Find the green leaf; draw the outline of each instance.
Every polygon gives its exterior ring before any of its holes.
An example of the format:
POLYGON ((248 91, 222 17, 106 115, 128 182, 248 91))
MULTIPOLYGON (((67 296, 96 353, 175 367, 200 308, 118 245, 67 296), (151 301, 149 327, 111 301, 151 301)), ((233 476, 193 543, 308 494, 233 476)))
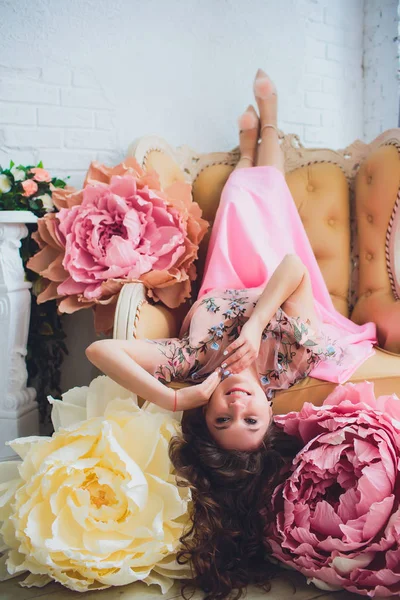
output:
POLYGON ((57 178, 53 178, 52 182, 55 187, 64 188, 65 188, 66 184, 65 181, 62 180, 57 178))
POLYGON ((43 164, 41 160, 37 165, 37 168, 43 168, 43 164))
POLYGON ((11 170, 15 164, 12 160, 10 160, 10 164, 9 169, 11 170))
POLYGON ((302 334, 299 328, 294 324, 294 326, 293 324, 295 338, 296 342, 299 342, 302 336, 302 334))

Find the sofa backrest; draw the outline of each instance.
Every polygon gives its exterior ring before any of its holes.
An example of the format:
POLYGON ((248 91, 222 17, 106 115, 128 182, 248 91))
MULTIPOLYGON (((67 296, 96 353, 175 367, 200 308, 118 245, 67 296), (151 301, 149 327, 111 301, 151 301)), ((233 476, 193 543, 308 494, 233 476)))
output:
MULTIPOLYGON (((400 248, 400 241, 395 242, 391 236, 391 228, 397 214, 396 201, 400 183, 400 129, 394 129, 383 133, 369 145, 358 140, 343 150, 317 149, 304 148, 297 135, 280 133, 281 143, 285 158, 286 179, 336 309, 344 315, 352 318, 352 312, 357 322, 373 320, 368 311, 359 311, 359 303, 365 307, 365 293, 367 298, 384 287, 393 304, 399 299, 396 291, 395 250, 390 253, 390 248, 400 248), (368 261, 370 275, 363 274, 359 282, 359 261, 368 261), (376 228, 370 228, 363 222, 372 216, 376 228), (374 291, 373 281, 379 282, 374 291)), ((208 243, 222 189, 239 157, 239 147, 229 152, 197 153, 187 145, 174 149, 162 139, 154 136, 146 136, 133 143, 127 154, 134 157, 144 169, 154 169, 158 172, 162 187, 166 187, 175 181, 187 181, 193 185, 193 197, 203 210, 203 217, 209 221, 210 228, 201 245, 197 263, 198 277, 194 283, 192 298, 196 297, 200 286, 208 243)))

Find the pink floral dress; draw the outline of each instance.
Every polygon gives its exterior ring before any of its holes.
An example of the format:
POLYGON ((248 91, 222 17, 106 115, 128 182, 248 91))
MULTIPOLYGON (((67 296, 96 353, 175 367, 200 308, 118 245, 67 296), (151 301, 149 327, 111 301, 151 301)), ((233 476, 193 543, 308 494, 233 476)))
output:
MULTIPOLYGON (((154 369, 153 375, 165 384, 173 381, 199 383, 224 362, 223 350, 240 335, 241 328, 250 316, 262 292, 260 288, 234 289, 214 290, 204 295, 193 304, 182 325, 179 338, 146 340, 159 348, 160 360, 154 369)), ((268 398, 273 398, 275 390, 288 388, 307 376, 316 364, 322 360, 339 359, 343 351, 336 342, 311 329, 308 321, 289 316, 280 307, 263 331, 259 354, 256 360, 256 364, 261 384, 268 398)))

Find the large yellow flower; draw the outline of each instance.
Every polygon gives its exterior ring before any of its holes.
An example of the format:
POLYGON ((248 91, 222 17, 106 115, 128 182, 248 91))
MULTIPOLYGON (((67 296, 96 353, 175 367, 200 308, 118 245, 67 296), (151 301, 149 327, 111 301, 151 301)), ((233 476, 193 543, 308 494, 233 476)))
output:
POLYGON ((188 577, 188 569, 177 564, 175 558, 183 528, 188 521, 189 490, 177 486, 168 454, 169 441, 179 428, 179 422, 168 413, 146 403, 142 408, 138 407, 137 398, 104 375, 94 380, 89 387, 75 388, 63 395, 63 401, 51 399, 55 432, 52 437, 27 437, 8 442, 23 460, 0 463, 0 513, 2 542, 0 550, 5 552, 1 560, 0 579, 5 579, 25 571, 31 572, 21 585, 44 585, 53 579, 76 591, 96 590, 141 580, 149 584, 158 582, 164 594, 172 584, 172 578, 188 577))

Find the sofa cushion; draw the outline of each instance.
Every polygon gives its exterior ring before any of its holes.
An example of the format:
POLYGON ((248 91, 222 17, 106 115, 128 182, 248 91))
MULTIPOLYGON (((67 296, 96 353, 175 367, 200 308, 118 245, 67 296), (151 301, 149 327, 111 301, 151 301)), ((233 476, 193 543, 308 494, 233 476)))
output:
MULTIPOLYGON (((349 380, 349 382, 358 383, 366 380, 374 382, 375 396, 395 394, 400 398, 400 356, 390 353, 375 347, 375 354, 361 365, 349 380)), ((300 410, 304 402, 310 402, 315 405, 321 405, 325 399, 335 388, 337 384, 308 377, 286 390, 278 391, 274 400, 273 409, 275 414, 285 414, 294 410, 300 410)))
MULTIPOLYGON (((286 174, 286 179, 309 239, 335 307, 344 316, 348 317, 348 298, 350 274, 350 232, 349 209, 349 192, 346 177, 337 165, 326 163, 320 163, 305 166, 286 174)), ((222 190, 233 168, 231 165, 219 164, 205 168, 198 176, 193 184, 193 196, 203 210, 203 217, 208 220, 211 226, 200 247, 197 266, 200 278, 202 275, 212 226, 218 206, 222 190)))
POLYGON ((392 278, 395 274, 393 257, 388 250, 391 242, 391 236, 396 234, 395 228, 391 229, 390 225, 395 219, 394 212, 400 210, 397 200, 400 182, 400 153, 395 145, 383 145, 370 155, 361 166, 357 174, 355 192, 358 233, 359 259, 359 272, 358 299, 352 314, 352 320, 359 324, 371 321, 376 322, 379 345, 392 352, 400 353, 400 301, 394 296, 397 296, 392 278))
POLYGON ((297 208, 336 310, 345 316, 349 317, 348 302, 350 271, 350 226, 349 203, 349 189, 345 175, 337 165, 327 163, 309 164, 286 174, 286 179, 297 208))
POLYGON ((203 212, 202 216, 209 222, 210 226, 200 245, 198 253, 198 260, 196 264, 198 272, 198 277, 193 286, 193 292, 192 297, 195 299, 199 290, 204 270, 206 256, 213 224, 223 188, 228 178, 234 167, 224 164, 217 164, 207 167, 201 171, 193 183, 193 198, 199 205, 203 212))

